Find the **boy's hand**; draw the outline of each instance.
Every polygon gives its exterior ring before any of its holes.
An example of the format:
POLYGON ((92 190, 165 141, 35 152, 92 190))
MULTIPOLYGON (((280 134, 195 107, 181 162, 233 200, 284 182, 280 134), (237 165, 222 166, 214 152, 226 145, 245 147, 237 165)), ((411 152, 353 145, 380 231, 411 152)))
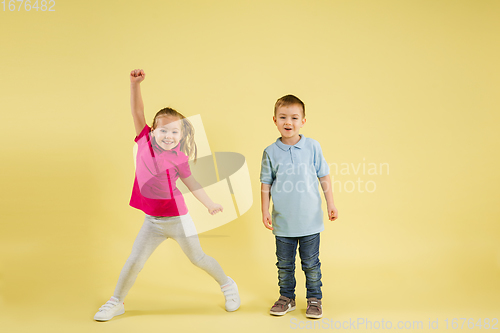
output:
POLYGON ((223 207, 219 204, 215 203, 212 203, 211 205, 206 208, 208 208, 208 212, 212 215, 214 215, 218 213, 223 211, 223 207))
POLYGON ((144 70, 140 69, 134 69, 136 70, 132 70, 130 74, 130 79, 131 83, 138 83, 142 82, 145 78, 145 74, 144 70))
POLYGON ((265 227, 270 230, 273 230, 272 223, 272 219, 269 213, 270 212, 264 212, 263 215, 263 222, 265 227))
POLYGON ((334 204, 330 205, 327 205, 327 209, 329 220, 332 221, 336 220, 338 217, 338 211, 334 204))

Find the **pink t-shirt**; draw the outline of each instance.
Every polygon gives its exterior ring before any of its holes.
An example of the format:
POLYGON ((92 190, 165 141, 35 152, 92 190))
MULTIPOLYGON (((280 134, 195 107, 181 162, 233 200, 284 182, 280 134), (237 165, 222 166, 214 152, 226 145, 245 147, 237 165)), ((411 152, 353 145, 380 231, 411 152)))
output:
POLYGON ((178 216, 187 214, 188 211, 182 195, 176 186, 176 182, 178 178, 185 178, 190 177, 191 173, 188 161, 189 159, 184 153, 180 151, 180 144, 170 150, 165 150, 160 147, 151 135, 151 129, 147 124, 138 136, 134 140, 138 145, 135 178, 130 202, 130 206, 141 210, 148 215, 157 216, 178 216))

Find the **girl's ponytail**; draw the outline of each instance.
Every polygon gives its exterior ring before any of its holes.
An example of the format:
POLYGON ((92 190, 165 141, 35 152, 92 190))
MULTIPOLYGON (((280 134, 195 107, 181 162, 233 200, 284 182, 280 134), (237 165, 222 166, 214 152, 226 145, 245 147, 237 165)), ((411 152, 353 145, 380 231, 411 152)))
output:
POLYGON ((182 126, 182 138, 180 142, 180 150, 186 154, 189 158, 193 157, 196 164, 197 159, 197 148, 196 144, 194 140, 194 127, 186 117, 181 118, 182 126))

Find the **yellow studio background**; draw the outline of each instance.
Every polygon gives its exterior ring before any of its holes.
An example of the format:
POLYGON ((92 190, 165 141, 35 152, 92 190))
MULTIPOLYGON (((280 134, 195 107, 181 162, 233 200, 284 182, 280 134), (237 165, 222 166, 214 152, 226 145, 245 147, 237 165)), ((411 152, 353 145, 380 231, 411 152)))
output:
MULTIPOLYGON (((404 331, 443 331, 452 330, 453 318, 468 318, 462 330, 479 332, 486 319, 499 318, 500 239, 499 210, 499 63, 500 3, 496 1, 108 1, 55 1, 54 12, 19 9, 9 11, 0 5, 0 34, 2 170, 0 285, 0 331, 5 332, 135 332, 140 329, 179 332, 282 332, 300 328, 335 329, 334 324, 364 319, 373 323, 391 322, 393 329, 402 321, 404 331), (254 206, 235 221, 200 235, 203 251, 217 259, 239 286, 242 304, 236 313, 225 313, 220 287, 206 274, 192 265, 173 241, 164 242, 149 259, 126 300, 126 314, 105 323, 94 322, 93 314, 110 297, 143 220, 143 213, 128 206, 134 175, 132 152, 134 131, 129 104, 129 72, 140 67, 147 73, 142 88, 148 124, 159 109, 169 105, 188 116, 201 114, 212 151, 236 152, 245 155, 252 183, 254 206), (278 295, 274 237, 261 223, 259 174, 262 151, 280 135, 271 120, 275 99, 292 92, 306 103, 307 121, 302 133, 319 141, 332 172, 339 220, 327 222, 321 243, 324 318, 320 321, 305 320, 305 279, 297 261, 297 310, 277 319, 267 313, 278 295), (409 327, 420 320, 424 328, 409 327)), ((357 331, 379 331, 360 326, 357 331)))

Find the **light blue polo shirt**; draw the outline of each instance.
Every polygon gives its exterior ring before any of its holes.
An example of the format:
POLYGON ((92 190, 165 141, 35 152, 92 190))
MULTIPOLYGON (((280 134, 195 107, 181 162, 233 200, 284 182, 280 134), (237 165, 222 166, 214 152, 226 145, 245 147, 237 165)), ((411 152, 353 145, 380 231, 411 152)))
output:
POLYGON ((273 203, 272 217, 273 225, 273 235, 287 237, 300 237, 318 233, 324 230, 323 217, 323 212, 321 208, 321 199, 318 179, 329 174, 329 167, 325 160, 319 143, 315 139, 307 138, 300 134, 301 139, 293 146, 282 143, 280 137, 274 143, 265 149, 262 158, 260 178, 261 183, 271 185, 271 196, 273 203))

